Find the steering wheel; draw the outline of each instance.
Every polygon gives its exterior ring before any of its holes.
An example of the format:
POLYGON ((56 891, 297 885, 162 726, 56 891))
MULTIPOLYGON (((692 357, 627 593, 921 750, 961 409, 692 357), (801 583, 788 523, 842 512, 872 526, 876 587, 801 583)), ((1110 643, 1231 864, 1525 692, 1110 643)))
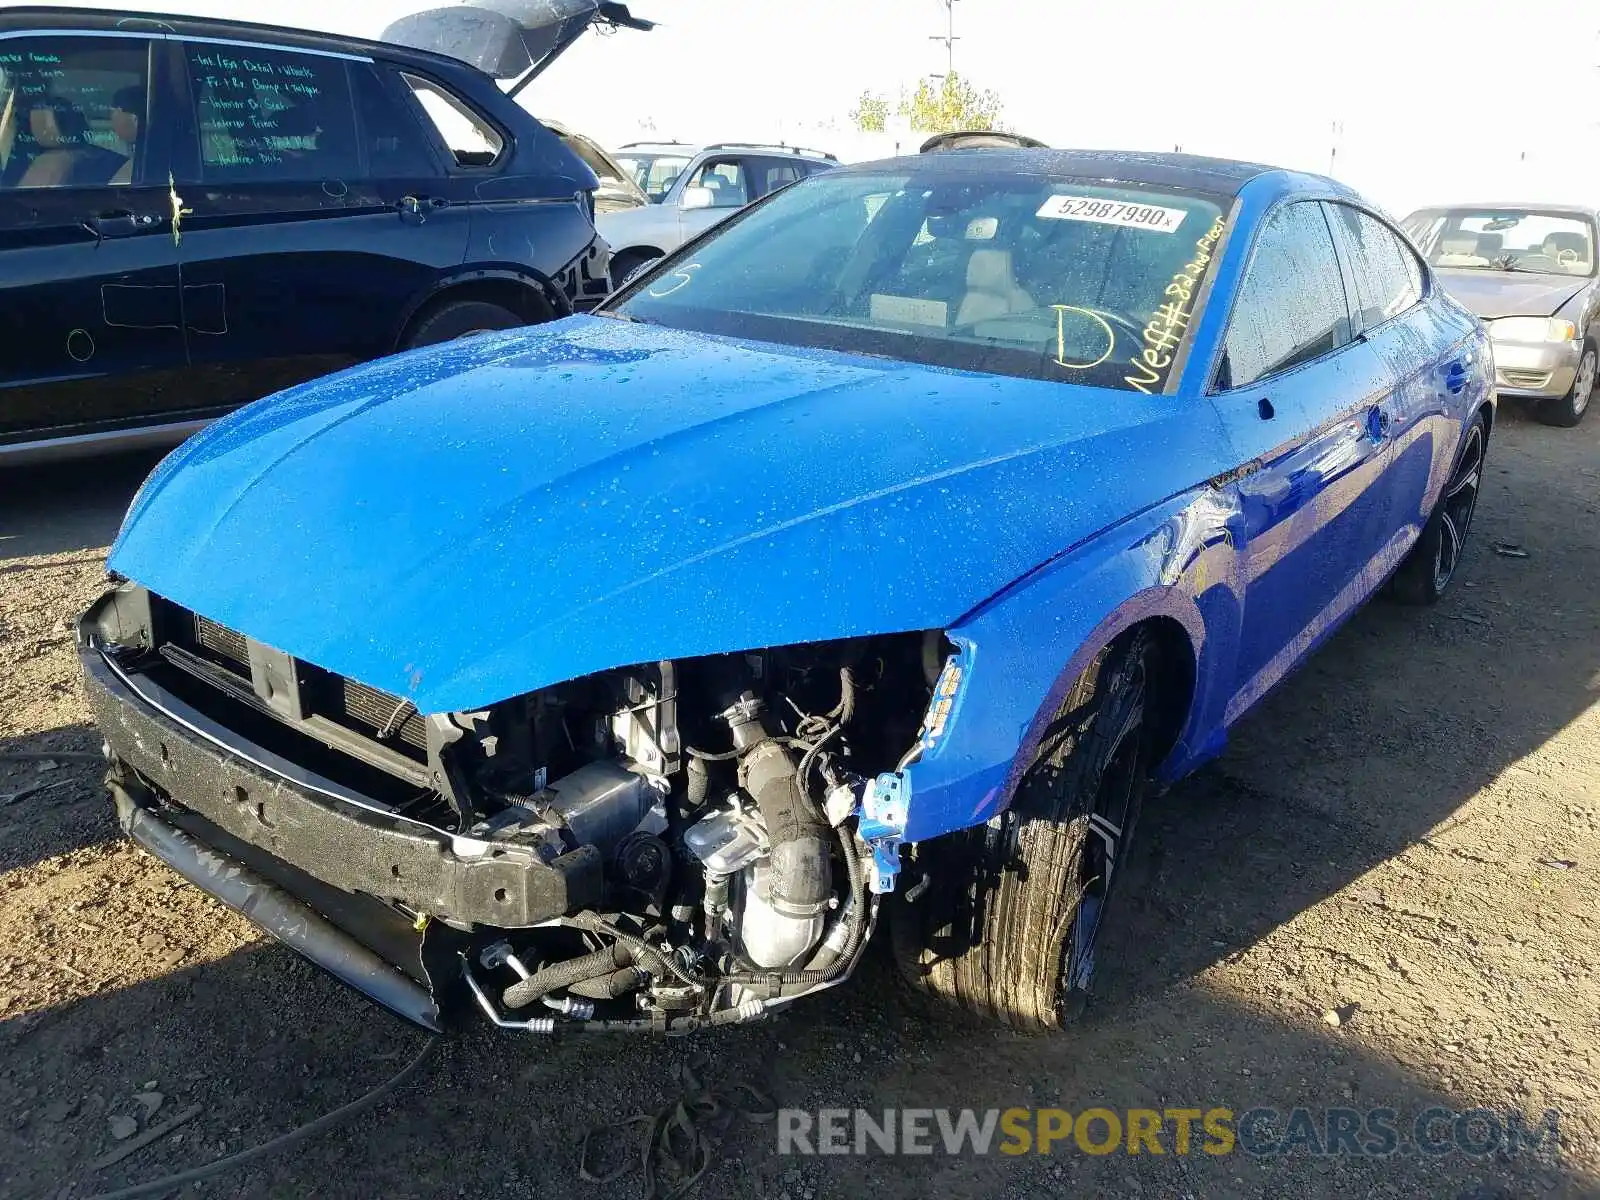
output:
POLYGON ((1563 247, 1556 250, 1555 255, 1555 261, 1558 266, 1566 267, 1578 261, 1578 252, 1568 247, 1563 247))

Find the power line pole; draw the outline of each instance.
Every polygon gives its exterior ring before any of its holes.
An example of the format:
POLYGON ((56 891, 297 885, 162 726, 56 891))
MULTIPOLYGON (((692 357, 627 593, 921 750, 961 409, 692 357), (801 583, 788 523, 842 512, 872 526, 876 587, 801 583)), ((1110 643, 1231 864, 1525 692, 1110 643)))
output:
POLYGON ((946 32, 942 35, 931 35, 929 40, 944 43, 947 53, 947 74, 953 74, 953 55, 954 41, 961 40, 954 32, 954 4, 957 0, 941 0, 947 13, 946 32))

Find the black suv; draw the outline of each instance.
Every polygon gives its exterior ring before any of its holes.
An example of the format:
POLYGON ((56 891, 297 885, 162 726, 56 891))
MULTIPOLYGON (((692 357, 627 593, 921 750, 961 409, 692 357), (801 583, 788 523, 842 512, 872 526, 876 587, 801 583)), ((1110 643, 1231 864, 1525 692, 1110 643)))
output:
POLYGON ((592 307, 608 290, 608 249, 593 228, 595 173, 512 97, 593 23, 651 28, 607 0, 559 0, 544 24, 528 26, 486 4, 423 12, 399 21, 377 43, 239 22, 44 7, 0 9, 0 464, 106 447, 174 441, 232 407, 349 363, 478 331, 536 322, 592 307))

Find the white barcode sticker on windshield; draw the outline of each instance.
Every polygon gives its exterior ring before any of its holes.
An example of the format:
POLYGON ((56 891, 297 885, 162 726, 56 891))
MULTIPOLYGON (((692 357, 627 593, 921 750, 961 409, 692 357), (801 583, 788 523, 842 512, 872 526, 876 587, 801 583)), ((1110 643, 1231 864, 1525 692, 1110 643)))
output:
POLYGON ((893 324, 903 324, 945 327, 948 323, 948 307, 945 301, 932 300, 873 293, 870 297, 869 313, 872 320, 893 324))
POLYGON ((1043 219, 1075 220, 1129 227, 1164 233, 1173 233, 1179 228, 1187 214, 1186 210, 1072 195, 1052 195, 1037 211, 1036 216, 1043 219))

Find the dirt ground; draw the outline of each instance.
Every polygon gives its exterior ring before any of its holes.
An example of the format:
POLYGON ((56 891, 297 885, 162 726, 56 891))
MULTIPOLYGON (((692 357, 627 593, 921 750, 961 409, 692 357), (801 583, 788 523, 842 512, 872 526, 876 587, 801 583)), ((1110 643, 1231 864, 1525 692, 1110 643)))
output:
MULTIPOLYGON (((673 1068, 700 1059, 711 1082, 759 1081, 784 1105, 799 1107, 997 1107, 1395 1108, 1401 1128, 1428 1106, 1560 1113, 1561 1149, 1507 1156, 1087 1155, 1068 1145, 1049 1157, 779 1157, 772 1125, 733 1127, 698 1195, 807 1200, 828 1196, 1489 1197, 1600 1196, 1600 417, 1573 431, 1545 428, 1506 408, 1492 441, 1487 484, 1457 590, 1431 612, 1374 603, 1242 725, 1224 759, 1149 807, 1095 1005, 1073 1034, 1040 1041, 931 1020, 906 1004, 876 959, 848 987, 768 1024, 687 1041, 544 1042, 478 1031, 449 1042, 406 1089, 336 1130, 189 1192, 203 1196, 638 1196, 638 1174, 601 1188, 577 1178, 577 1140, 591 1125, 655 1109, 679 1094, 673 1068)), ((118 838, 92 762, 0 762, 0 1194, 84 1196, 150 1178, 268 1139, 357 1096, 399 1069, 423 1037, 335 984, 118 838), (97 1173, 120 1116, 156 1122, 193 1105, 200 1111, 176 1133, 97 1173), (133 1095, 162 1093, 153 1119, 133 1095)), ((104 550, 149 458, 0 476, 0 752, 95 752, 66 625, 97 591, 104 550)))

